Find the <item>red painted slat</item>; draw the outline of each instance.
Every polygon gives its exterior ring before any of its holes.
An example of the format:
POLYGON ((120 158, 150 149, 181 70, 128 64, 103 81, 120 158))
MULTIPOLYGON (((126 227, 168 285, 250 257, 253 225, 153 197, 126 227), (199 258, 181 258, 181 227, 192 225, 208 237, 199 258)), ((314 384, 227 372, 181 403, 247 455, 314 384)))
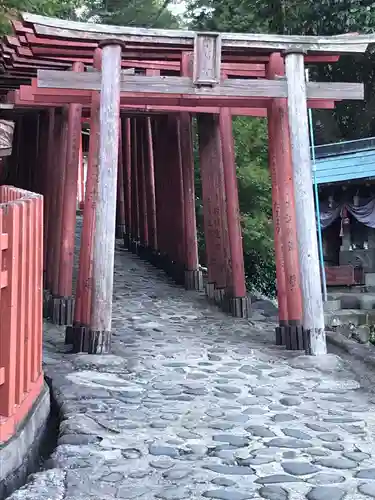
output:
POLYGON ((32 346, 32 330, 33 326, 32 322, 33 314, 33 287, 32 278, 33 274, 32 263, 33 248, 32 247, 33 243, 32 238, 32 228, 29 222, 32 218, 33 214, 33 205, 31 200, 25 200, 26 212, 28 223, 26 227, 26 243, 28 250, 25 256, 26 260, 25 285, 26 296, 25 317, 25 359, 24 382, 25 391, 28 392, 31 386, 31 368, 32 346))
POLYGON ((40 330, 40 315, 41 297, 40 293, 42 277, 41 263, 39 257, 42 248, 41 241, 39 217, 40 207, 38 198, 34 198, 32 201, 33 205, 33 219, 32 223, 33 235, 33 246, 34 250, 33 255, 33 305, 33 325, 31 342, 32 346, 31 371, 31 376, 32 382, 36 381, 39 375, 39 367, 38 365, 40 358, 39 334, 40 330))
POLYGON ((36 372, 39 378, 42 372, 42 359, 43 337, 43 254, 44 256, 43 247, 43 214, 44 210, 43 197, 38 197, 38 217, 36 223, 38 230, 37 262, 36 266, 37 272, 37 296, 36 309, 37 313, 35 342, 36 348, 36 372))
POLYGON ((16 368, 16 356, 15 356, 17 340, 17 308, 17 287, 19 276, 19 268, 18 255, 20 224, 20 208, 18 204, 9 204, 6 208, 2 210, 3 220, 3 227, 7 232, 9 236, 9 248, 3 252, 4 265, 3 269, 7 270, 9 274, 8 281, 8 286, 1 291, 0 310, 0 366, 4 367, 6 384, 0 385, 0 415, 6 417, 13 415, 15 408, 16 368))
POLYGON ((24 398, 25 386, 25 348, 26 326, 25 318, 26 302, 26 275, 27 239, 27 224, 28 226, 27 212, 25 202, 20 203, 20 243, 17 257, 19 261, 18 299, 17 307, 18 305, 17 342, 17 361, 16 384, 16 403, 20 404, 24 398))

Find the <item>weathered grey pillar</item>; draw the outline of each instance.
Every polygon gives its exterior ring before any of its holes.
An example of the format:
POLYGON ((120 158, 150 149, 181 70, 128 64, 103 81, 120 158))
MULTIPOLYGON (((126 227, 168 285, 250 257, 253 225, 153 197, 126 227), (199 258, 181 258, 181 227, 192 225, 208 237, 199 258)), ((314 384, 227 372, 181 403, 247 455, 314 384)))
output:
POLYGON ((111 334, 115 237, 117 179, 119 135, 120 99, 120 79, 122 42, 115 40, 102 42, 102 76, 100 102, 100 132, 98 182, 97 188, 94 241, 93 280, 91 318, 89 345, 89 353, 106 353, 110 351, 111 334))
POLYGON ((305 348, 307 354, 318 355, 327 354, 324 324, 324 316, 318 248, 316 235, 317 233, 313 191, 312 168, 310 152, 308 118, 307 111, 304 59, 303 53, 294 53, 286 53, 285 59, 288 94, 288 109, 292 154, 297 230, 303 309, 303 326, 305 338, 305 348))

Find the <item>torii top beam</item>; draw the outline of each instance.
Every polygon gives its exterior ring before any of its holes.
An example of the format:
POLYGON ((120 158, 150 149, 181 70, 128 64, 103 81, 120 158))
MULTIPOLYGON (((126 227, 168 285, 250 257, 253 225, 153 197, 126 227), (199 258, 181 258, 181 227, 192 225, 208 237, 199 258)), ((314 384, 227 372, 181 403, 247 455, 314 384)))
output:
MULTIPOLYGON (((0 75, 0 95, 29 83, 39 69, 69 70, 74 62, 80 61, 88 66, 92 66, 93 54, 100 40, 111 38, 120 39, 126 43, 122 61, 123 68, 133 67, 137 70, 158 69, 165 75, 180 75, 181 60, 184 53, 193 51, 198 34, 192 31, 174 30, 160 30, 140 28, 99 25, 62 20, 24 13, 19 21, 13 21, 14 36, 4 36, 0 46, 0 63, 3 67, 3 75, 0 75)), ((314 37, 224 33, 219 35, 221 48, 221 73, 224 78, 243 77, 262 78, 271 53, 276 51, 283 52, 297 49, 305 52, 305 63, 336 62, 342 54, 360 53, 365 51, 372 38, 367 36, 348 34, 337 37, 314 37)))
MULTIPOLYGON (((31 25, 38 36, 57 38, 85 42, 107 40, 111 38, 119 39, 126 44, 155 45, 166 48, 171 47, 182 50, 193 50, 196 33, 192 31, 126 27, 69 21, 46 17, 32 14, 24 13, 22 17, 23 21, 31 25)), ((349 34, 338 37, 301 36, 258 34, 223 33, 221 35, 223 52, 247 53, 256 51, 268 54, 273 52, 297 50, 312 54, 322 53, 337 54, 364 53, 369 45, 369 37, 349 34)))

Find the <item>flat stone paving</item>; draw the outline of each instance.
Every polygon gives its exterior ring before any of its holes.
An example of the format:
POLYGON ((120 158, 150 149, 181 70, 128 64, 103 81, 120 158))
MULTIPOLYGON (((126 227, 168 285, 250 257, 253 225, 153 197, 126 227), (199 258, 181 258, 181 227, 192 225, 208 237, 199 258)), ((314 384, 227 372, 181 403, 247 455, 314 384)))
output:
POLYGON ((113 354, 107 356, 73 355, 65 353, 64 329, 46 325, 44 362, 46 374, 51 380, 55 396, 61 407, 62 420, 58 445, 47 465, 51 469, 34 475, 28 485, 11 496, 12 500, 64 500, 160 499, 165 500, 198 499, 244 500, 248 499, 291 500, 351 500, 375 498, 375 399, 355 381, 355 376, 337 355, 316 359, 289 352, 274 346, 274 324, 267 311, 258 310, 253 321, 235 320, 209 306, 202 295, 185 291, 175 286, 160 272, 117 246, 115 263, 114 324, 113 354))

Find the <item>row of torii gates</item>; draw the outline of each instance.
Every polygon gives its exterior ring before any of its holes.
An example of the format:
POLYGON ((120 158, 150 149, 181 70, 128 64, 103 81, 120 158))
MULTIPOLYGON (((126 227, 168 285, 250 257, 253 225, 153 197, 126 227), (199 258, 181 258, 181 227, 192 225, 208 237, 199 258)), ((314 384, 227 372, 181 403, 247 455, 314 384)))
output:
POLYGON ((73 352, 107 353, 110 347, 115 235, 123 237, 127 248, 167 271, 177 282, 189 289, 202 290, 203 282, 198 259, 194 185, 193 116, 196 120, 203 199, 204 228, 208 271, 206 294, 226 311, 238 317, 248 317, 251 307, 246 292, 232 125, 232 115, 264 117, 268 119, 270 169, 271 173, 279 313, 276 342, 290 349, 303 349, 313 355, 325 354, 326 349, 310 160, 307 107, 334 109, 335 102, 345 99, 363 99, 363 85, 351 83, 306 83, 305 64, 335 63, 342 54, 357 54, 366 52, 369 40, 365 36, 309 37, 215 33, 130 28, 80 23, 23 14, 21 21, 13 22, 13 35, 5 37, 1 46, 3 73, 0 77, 2 96, 0 117, 16 121, 14 144, 6 182, 44 195, 44 279, 45 315, 57 323, 67 325, 66 342, 73 345, 73 352), (76 288, 73 298, 73 269, 76 217, 77 182, 79 172, 82 122, 91 126, 79 266, 76 288))

